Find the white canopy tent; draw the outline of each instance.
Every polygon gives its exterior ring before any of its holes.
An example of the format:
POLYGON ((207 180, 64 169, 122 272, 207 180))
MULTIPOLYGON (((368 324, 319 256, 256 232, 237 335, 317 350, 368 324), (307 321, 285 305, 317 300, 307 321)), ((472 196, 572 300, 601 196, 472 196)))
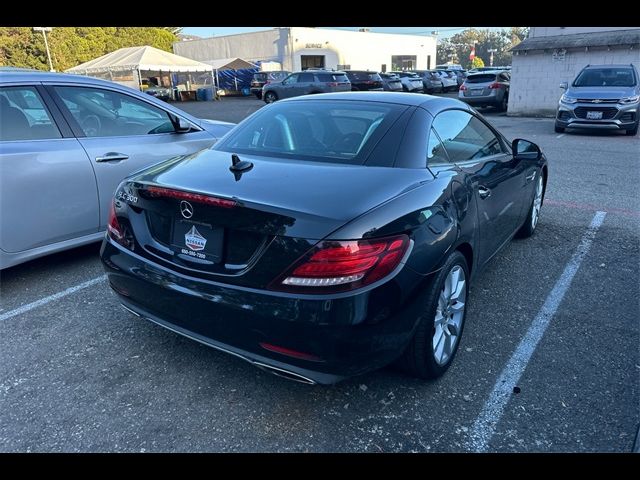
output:
MULTIPOLYGON (((134 88, 142 89, 142 79, 141 72, 159 73, 160 76, 168 74, 185 74, 188 78, 183 89, 190 90, 193 83, 192 73, 208 74, 213 82, 213 69, 211 65, 180 56, 149 46, 140 46, 120 49, 66 70, 67 73, 94 76, 125 84, 134 88)), ((172 88, 174 82, 170 80, 172 88)), ((169 80, 173 77, 169 75, 169 80)))

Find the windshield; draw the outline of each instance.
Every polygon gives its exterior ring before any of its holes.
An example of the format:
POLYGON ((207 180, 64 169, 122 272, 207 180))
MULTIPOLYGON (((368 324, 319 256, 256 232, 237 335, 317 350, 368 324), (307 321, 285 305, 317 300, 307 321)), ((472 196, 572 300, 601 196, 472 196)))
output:
POLYGON ((374 146, 406 107, 401 105, 373 102, 329 101, 310 101, 301 101, 276 103, 262 109, 234 129, 230 135, 215 145, 213 149, 233 153, 279 157, 285 159, 343 163, 358 165, 364 164, 369 145, 374 146))
POLYGON ((350 75, 353 80, 358 81, 370 81, 368 80, 374 81, 378 80, 379 81, 380 79, 379 75, 375 72, 350 72, 350 75))
POLYGON ((496 81, 496 74, 476 74, 474 75, 470 75, 466 78, 466 82, 469 83, 481 83, 492 82, 496 81))
POLYGON ((627 87, 636 85, 635 76, 631 68, 616 68, 609 67, 605 68, 590 68, 582 71, 572 85, 578 87, 622 86, 627 87))
POLYGON ((349 81, 347 77, 344 73, 318 73, 316 74, 318 81, 323 82, 338 82, 345 83, 349 81))

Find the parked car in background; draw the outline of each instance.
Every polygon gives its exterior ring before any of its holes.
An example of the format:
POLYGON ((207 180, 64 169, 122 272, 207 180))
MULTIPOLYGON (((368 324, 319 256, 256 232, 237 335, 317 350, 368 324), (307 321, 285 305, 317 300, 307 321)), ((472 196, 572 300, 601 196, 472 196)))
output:
POLYGON ((459 88, 464 82, 467 76, 467 72, 464 70, 452 70, 453 74, 456 76, 456 80, 459 88))
POLYGON ((508 103, 510 80, 510 74, 505 71, 485 71, 468 75, 465 81, 460 87, 458 96, 460 100, 475 107, 484 107, 491 106, 496 108, 501 111, 506 111, 508 103))
POLYGON ((268 83, 277 82, 281 81, 288 76, 292 72, 286 71, 270 71, 266 72, 260 72, 254 73, 250 86, 251 93, 255 95, 258 99, 262 99, 262 90, 264 85, 268 83))
POLYGON ((454 91, 458 89, 457 76, 449 70, 436 70, 436 73, 441 77, 443 84, 443 88, 445 92, 450 91, 454 91))
POLYGON ((477 67, 469 70, 467 73, 476 73, 486 71, 490 71, 505 70, 509 71, 511 70, 511 66, 485 66, 483 67, 477 67))
POLYGON ((382 79, 378 73, 374 72, 358 70, 343 70, 351 83, 351 91, 383 91, 383 84, 382 79))
POLYGON ((441 64, 443 65, 438 65, 436 66, 436 70, 463 70, 462 66, 458 64, 441 64))
POLYGON ((414 72, 421 77, 423 84, 423 92, 429 94, 437 92, 444 92, 444 85, 442 80, 440 76, 436 71, 430 70, 418 70, 414 72))
POLYGON ((561 96, 558 106, 555 123, 555 132, 564 132, 566 128, 584 128, 597 129, 624 130, 627 135, 637 135, 640 119, 640 81, 636 67, 631 64, 627 65, 589 65, 582 69, 570 86, 565 82, 560 86, 567 91, 561 96))
POLYGON ((0 76, 0 270, 37 257, 100 240, 104 235, 113 192, 120 181, 132 172, 178 155, 188 155, 212 145, 231 128, 233 124, 196 118, 147 94, 112 82, 84 76, 42 72, 15 72, 1 71, 0 76))
POLYGON ((383 89, 386 91, 402 91, 403 89, 402 83, 400 79, 397 74, 391 73, 379 73, 383 83, 383 89))
POLYGON ((262 99, 268 104, 281 99, 310 94, 351 91, 351 84, 345 73, 341 71, 317 70, 315 69, 292 73, 280 82, 266 84, 263 88, 262 99))
MULTIPOLYGON (((142 171, 120 183, 112 204, 108 232, 100 251, 109 284, 119 302, 135 315, 283 377, 300 382, 329 384, 396 362, 416 378, 431 379, 442 376, 453 363, 464 330, 473 279, 514 236, 530 237, 536 230, 548 175, 547 161, 537 145, 519 138, 510 142, 475 110, 455 99, 387 92, 350 92, 293 98, 259 110, 232 130, 213 148, 142 171)), ((162 342, 149 342, 145 348, 164 348, 162 342)))
POLYGON ((390 73, 396 74, 400 79, 403 87, 403 91, 408 92, 419 93, 423 92, 424 88, 422 78, 413 72, 407 71, 395 71, 390 73))

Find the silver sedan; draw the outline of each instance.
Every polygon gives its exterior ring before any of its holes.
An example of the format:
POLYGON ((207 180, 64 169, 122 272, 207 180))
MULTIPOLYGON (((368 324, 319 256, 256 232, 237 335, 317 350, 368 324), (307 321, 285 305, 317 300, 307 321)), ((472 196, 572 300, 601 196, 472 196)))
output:
POLYGON ((83 76, 23 71, 0 72, 0 270, 37 257, 100 240, 104 233, 113 192, 121 180, 133 172, 176 156, 190 154, 211 146, 234 125, 229 123, 198 119, 151 96, 115 83, 83 76))

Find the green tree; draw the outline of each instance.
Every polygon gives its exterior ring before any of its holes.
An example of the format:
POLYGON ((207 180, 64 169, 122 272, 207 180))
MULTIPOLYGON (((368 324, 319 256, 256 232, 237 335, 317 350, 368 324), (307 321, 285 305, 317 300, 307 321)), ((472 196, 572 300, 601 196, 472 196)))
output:
POLYGON ((438 63, 444 63, 451 60, 462 65, 467 68, 471 68, 469 57, 471 50, 474 44, 476 56, 484 58, 490 58, 490 49, 495 50, 493 65, 498 66, 510 65, 512 56, 509 49, 516 45, 528 35, 528 27, 511 27, 498 31, 492 31, 488 29, 481 30, 472 28, 466 29, 448 39, 444 39, 439 42, 437 48, 438 63))
POLYGON ((478 68, 483 67, 485 66, 484 62, 481 57, 477 56, 476 55, 471 63, 471 68, 478 68))
POLYGON ((439 40, 436 47, 436 56, 438 64, 443 64, 449 62, 455 63, 459 63, 459 59, 457 53, 456 47, 450 40, 445 38, 446 39, 439 40))
MULTIPOLYGON (((147 45, 171 52, 173 42, 177 40, 175 31, 181 27, 55 27, 48 35, 48 40, 55 71, 63 71, 79 64, 104 55, 120 48, 147 45)), ((42 33, 32 31, 31 27, 0 27, 0 65, 41 69, 48 70, 47 58, 42 33)))

